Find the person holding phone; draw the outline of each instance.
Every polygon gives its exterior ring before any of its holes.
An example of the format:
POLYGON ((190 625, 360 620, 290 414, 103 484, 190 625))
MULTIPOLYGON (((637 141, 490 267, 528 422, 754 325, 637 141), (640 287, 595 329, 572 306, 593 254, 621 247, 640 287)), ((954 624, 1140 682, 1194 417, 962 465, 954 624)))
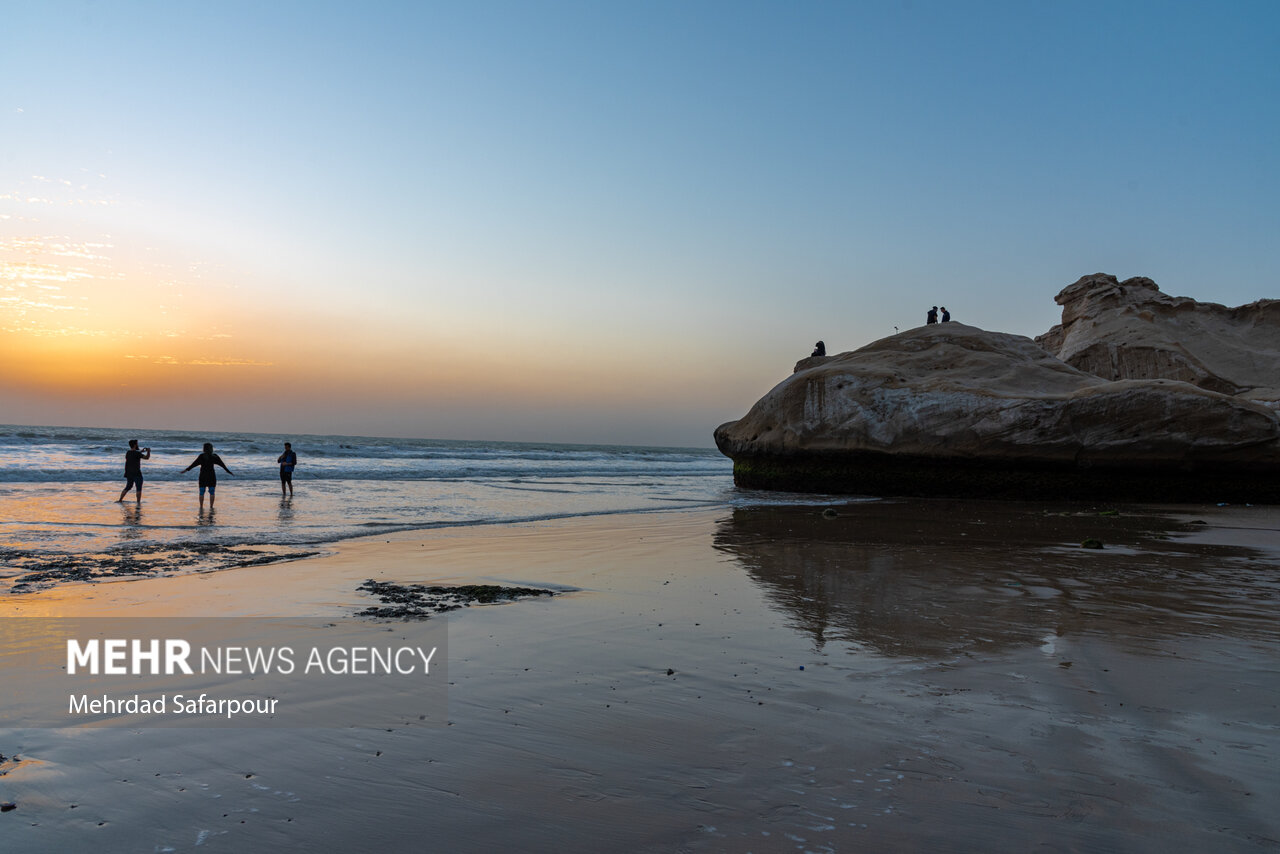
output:
POLYGON ((140 504, 143 487, 143 477, 141 471, 141 461, 150 459, 150 447, 139 449, 138 440, 132 439, 128 441, 129 447, 125 455, 124 477, 126 478, 126 485, 116 503, 122 503, 127 493, 136 486, 136 501, 140 504))

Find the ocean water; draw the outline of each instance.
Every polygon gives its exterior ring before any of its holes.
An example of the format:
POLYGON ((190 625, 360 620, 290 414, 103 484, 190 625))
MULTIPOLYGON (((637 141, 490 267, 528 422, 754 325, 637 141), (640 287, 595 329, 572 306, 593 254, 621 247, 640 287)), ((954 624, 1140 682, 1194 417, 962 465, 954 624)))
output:
POLYGON ((240 566, 302 556, 344 538, 400 530, 535 520, 599 514, 768 503, 795 503, 800 497, 738 490, 732 484, 731 461, 711 449, 533 444, 330 436, 175 432, 89 428, 0 426, 0 580, 22 590, 72 580, 240 566), (199 510, 196 471, 181 473, 208 440, 236 476, 219 471, 216 510, 199 510), (143 462, 144 501, 115 502, 123 486, 123 455, 130 437, 151 448, 151 460, 143 462), (287 438, 298 455, 292 500, 282 499, 276 461, 287 438))

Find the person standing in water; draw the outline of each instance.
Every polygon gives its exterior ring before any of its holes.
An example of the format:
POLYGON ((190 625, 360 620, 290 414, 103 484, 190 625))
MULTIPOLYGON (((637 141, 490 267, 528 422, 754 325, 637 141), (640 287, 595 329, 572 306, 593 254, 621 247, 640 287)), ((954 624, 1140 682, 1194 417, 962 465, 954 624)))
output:
POLYGON ((297 458, 296 453, 292 451, 290 442, 284 442, 284 453, 279 457, 277 461, 280 465, 280 476, 282 492, 282 498, 286 493, 286 484, 288 491, 288 496, 292 497, 293 493, 292 478, 292 474, 297 462, 297 458))
POLYGON ((235 476, 218 455, 213 452, 213 444, 206 442, 203 446, 203 452, 183 471, 184 473, 198 466, 200 467, 199 480, 199 497, 201 510, 203 511, 205 491, 209 492, 209 504, 211 511, 214 506, 217 477, 214 466, 220 466, 230 475, 235 476))
POLYGON ((141 461, 150 459, 150 448, 139 449, 138 440, 132 439, 128 441, 129 447, 125 455, 124 475, 126 479, 126 485, 116 503, 122 503, 130 489, 136 487, 136 499, 139 504, 142 496, 143 480, 141 469, 141 461))

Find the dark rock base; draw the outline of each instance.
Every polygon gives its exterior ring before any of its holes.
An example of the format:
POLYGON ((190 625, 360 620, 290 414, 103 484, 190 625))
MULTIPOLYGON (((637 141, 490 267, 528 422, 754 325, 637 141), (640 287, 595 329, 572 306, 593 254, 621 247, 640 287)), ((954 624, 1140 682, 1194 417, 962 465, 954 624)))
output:
POLYGON ((792 492, 894 496, 1009 499, 1016 500, 1056 499, 1190 503, 1280 503, 1280 472, 1210 465, 1170 472, 1169 468, 1059 465, 1027 461, 1011 462, 924 459, 877 454, 735 458, 733 479, 738 487, 792 492))

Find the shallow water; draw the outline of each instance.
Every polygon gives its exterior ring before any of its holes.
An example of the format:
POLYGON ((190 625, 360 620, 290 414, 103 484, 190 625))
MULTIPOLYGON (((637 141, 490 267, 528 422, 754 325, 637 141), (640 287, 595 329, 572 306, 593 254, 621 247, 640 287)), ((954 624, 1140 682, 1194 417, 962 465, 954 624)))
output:
POLYGON ((739 492, 732 487, 729 461, 712 450, 442 441, 320 436, 289 436, 299 457, 292 498, 282 498, 276 463, 284 438, 257 434, 191 434, 88 428, 0 427, 0 574, 27 585, 174 571, 219 569, 308 554, 346 537, 421 528, 772 501, 779 497, 739 492), (215 509, 200 509, 195 472, 181 473, 208 440, 235 475, 220 471, 215 509), (123 503, 115 503, 123 487, 123 454, 131 437, 153 453, 142 465, 145 481, 141 503, 131 493, 123 503))

